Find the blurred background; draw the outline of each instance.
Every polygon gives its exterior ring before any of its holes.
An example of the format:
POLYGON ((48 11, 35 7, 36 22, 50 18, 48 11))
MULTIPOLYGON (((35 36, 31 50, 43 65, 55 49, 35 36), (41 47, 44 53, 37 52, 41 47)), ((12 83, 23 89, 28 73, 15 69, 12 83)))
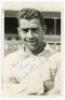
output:
MULTIPOLYGON (((4 47, 5 51, 5 55, 9 54, 10 53, 15 51, 21 47, 22 43, 22 42, 18 34, 17 29, 18 25, 16 15, 19 9, 14 10, 12 9, 7 9, 7 7, 4 11, 4 27, 5 37, 4 35, 5 42, 5 46, 4 44, 5 48, 4 47)), ((49 43, 52 48, 57 51, 60 51, 61 49, 61 12, 60 11, 52 10, 44 10, 46 11, 41 10, 42 13, 44 17, 45 23, 45 28, 47 29, 46 33, 44 37, 44 40, 47 42, 45 43, 49 43)))

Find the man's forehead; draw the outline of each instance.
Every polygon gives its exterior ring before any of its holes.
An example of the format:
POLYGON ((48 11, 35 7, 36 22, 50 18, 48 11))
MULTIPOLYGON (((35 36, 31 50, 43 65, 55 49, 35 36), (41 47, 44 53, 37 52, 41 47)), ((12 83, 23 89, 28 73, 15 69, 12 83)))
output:
POLYGON ((31 20, 25 19, 20 19, 19 22, 20 26, 23 27, 37 27, 41 24, 40 23, 39 19, 29 19, 31 20))

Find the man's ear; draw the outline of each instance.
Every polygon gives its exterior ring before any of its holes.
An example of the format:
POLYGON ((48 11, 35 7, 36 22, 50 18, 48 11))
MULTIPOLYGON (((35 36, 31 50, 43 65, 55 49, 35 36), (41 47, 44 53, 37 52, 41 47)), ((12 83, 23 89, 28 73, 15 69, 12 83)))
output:
POLYGON ((44 25, 43 30, 44 28, 44 33, 46 33, 47 29, 47 25, 44 25))
POLYGON ((17 27, 18 34, 20 32, 19 27, 17 27))
POLYGON ((20 28, 18 26, 17 29, 19 36, 21 36, 20 32, 20 28))

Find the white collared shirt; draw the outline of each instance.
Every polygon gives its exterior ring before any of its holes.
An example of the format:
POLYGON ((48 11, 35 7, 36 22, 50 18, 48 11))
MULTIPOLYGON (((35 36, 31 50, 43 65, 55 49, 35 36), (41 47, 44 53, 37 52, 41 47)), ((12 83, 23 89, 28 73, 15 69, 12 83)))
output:
POLYGON ((28 55, 27 54, 23 49, 17 51, 9 55, 5 58, 5 63, 3 67, 3 80, 5 85, 4 86, 3 90, 4 90, 3 94, 8 95, 27 95, 31 93, 36 93, 40 94, 44 92, 44 85, 43 87, 44 82, 50 79, 51 79, 51 74, 53 74, 54 76, 52 77, 54 77, 57 70, 60 62, 60 57, 59 53, 53 51, 53 48, 52 50, 48 44, 47 44, 44 50, 45 51, 43 51, 39 54, 35 56, 35 55, 30 56, 28 55), (52 73, 51 71, 52 69, 52 73))

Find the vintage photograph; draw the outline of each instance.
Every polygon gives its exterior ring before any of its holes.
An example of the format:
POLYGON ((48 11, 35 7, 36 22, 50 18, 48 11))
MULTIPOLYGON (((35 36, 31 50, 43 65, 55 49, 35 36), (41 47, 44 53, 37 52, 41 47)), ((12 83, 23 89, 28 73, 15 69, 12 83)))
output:
POLYGON ((22 3, 5 3, 3 7, 4 17, 4 63, 2 69, 2 95, 5 96, 50 96, 48 95, 52 96, 61 95, 61 86, 60 82, 61 80, 60 76, 61 76, 60 72, 61 62, 61 17, 62 13, 61 8, 62 8, 62 4, 57 3, 53 4, 55 3, 24 3, 20 2, 22 3))

